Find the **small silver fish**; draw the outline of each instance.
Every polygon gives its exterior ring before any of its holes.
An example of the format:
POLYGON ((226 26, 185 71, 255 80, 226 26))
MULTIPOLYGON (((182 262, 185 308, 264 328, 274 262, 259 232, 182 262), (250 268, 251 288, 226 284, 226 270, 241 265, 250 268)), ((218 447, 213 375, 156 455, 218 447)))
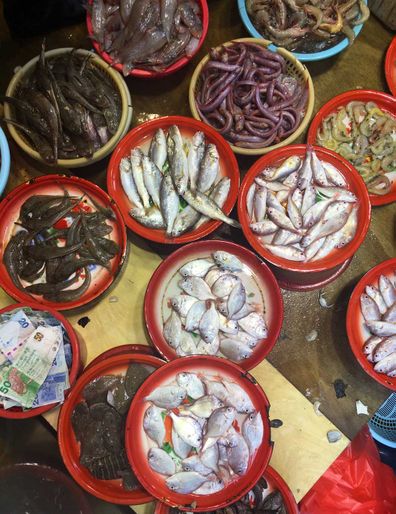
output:
POLYGON ((219 314, 219 330, 224 333, 233 335, 237 334, 239 329, 237 321, 235 320, 228 319, 220 313, 219 314))
POLYGON ((186 397, 187 394, 185 389, 178 386, 169 385, 167 386, 162 386, 157 388, 145 398, 146 401, 150 401, 158 407, 169 409, 177 407, 181 404, 186 397))
POLYGON ((212 473, 212 469, 204 465, 198 455, 193 455, 184 459, 183 460, 181 464, 184 471, 195 471, 199 473, 204 476, 208 475, 208 474, 212 473))
POLYGON ((220 167, 219 162, 219 155, 217 149, 215 145, 211 143, 206 146, 203 158, 200 164, 200 168, 198 177, 197 186, 198 191, 205 193, 211 188, 215 181, 219 172, 220 167))
POLYGON ((258 187, 255 193, 253 203, 253 207, 254 217, 256 222, 260 222, 264 219, 266 212, 267 187, 258 187))
POLYGON ((299 173, 300 172, 296 171, 292 173, 287 177, 286 177, 284 181, 283 180, 283 185, 291 189, 296 188, 297 186, 298 181, 299 177, 299 173))
POLYGON ((228 298, 227 303, 227 311, 230 318, 240 311, 246 301, 246 290, 241 280, 239 280, 235 285, 231 291, 228 298))
POLYGON ((142 209, 143 205, 142 203, 133 178, 132 171, 131 163, 129 158, 125 157, 121 159, 120 166, 120 178, 123 189, 129 200, 136 208, 142 209))
POLYGON ((222 274, 215 282, 211 288, 213 294, 219 298, 223 298, 228 296, 231 292, 235 285, 239 283, 240 279, 236 276, 230 273, 226 274, 222 274))
POLYGON ((242 263, 236 256, 224 251, 217 251, 212 254, 212 256, 215 262, 221 269, 226 270, 232 272, 242 271, 243 267, 242 263))
POLYGON ((194 399, 197 399, 204 396, 205 392, 204 385, 200 379, 195 373, 185 372, 181 372, 176 375, 176 380, 179 386, 185 388, 187 392, 187 395, 194 399))
POLYGON ((303 198, 303 193, 299 188, 295 188, 291 196, 292 199, 298 210, 301 211, 302 204, 303 198))
POLYGON ((216 336, 210 343, 206 343, 205 341, 201 339, 197 345, 197 353, 205 355, 217 355, 219 348, 219 338, 216 336))
POLYGON ((142 159, 144 154, 142 152, 139 148, 134 148, 131 152, 130 158, 133 178, 136 185, 137 190, 141 199, 143 203, 144 208, 146 209, 150 208, 149 195, 146 188, 144 183, 142 159))
POLYGON ((173 185, 172 178, 169 174, 165 174, 163 178, 161 183, 160 192, 160 204, 162 215, 166 225, 166 232, 168 236, 171 236, 174 224, 178 213, 179 205, 179 198, 177 193, 173 185))
POLYGON ((264 219, 263 221, 259 222, 251 223, 250 226, 251 230, 256 234, 261 235, 269 235, 275 233, 279 228, 275 223, 268 219, 264 219))
POLYGON ((366 321, 371 321, 380 320, 381 316, 380 312, 376 303, 373 299, 366 294, 362 294, 360 297, 360 305, 363 316, 366 321))
POLYGON ((296 156, 291 156, 285 160, 275 171, 269 180, 273 181, 275 180, 279 180, 286 177, 297 170, 301 166, 301 161, 300 157, 296 156))
POLYGON ((228 464, 234 473, 239 475, 243 475, 247 472, 249 460, 249 449, 247 443, 242 435, 235 431, 227 437, 228 444, 227 447, 227 452, 228 464))
POLYGON ((305 261, 306 257, 304 252, 293 247, 284 245, 270 245, 266 244, 265 247, 272 253, 277 256, 288 260, 297 261, 305 261))
POLYGON ((195 344, 194 340, 191 335, 187 332, 183 330, 182 331, 179 345, 176 350, 177 355, 181 356, 185 356, 197 354, 198 353, 196 344, 195 344))
POLYGON ((323 246, 327 238, 320 238, 312 243, 306 248, 305 249, 305 261, 309 261, 314 258, 317 259, 321 257, 318 254, 321 249, 323 246))
POLYGON ((372 334, 376 335, 380 337, 387 337, 391 336, 396 335, 396 323, 383 321, 366 321, 366 325, 372 334))
POLYGON ((159 447, 162 447, 164 441, 165 435, 165 429, 164 422, 161 415, 162 410, 154 405, 150 405, 145 412, 143 422, 143 427, 148 437, 158 444, 159 447))
POLYGON ((273 192, 269 191, 267 193, 267 212, 269 207, 270 208, 277 210, 281 213, 284 214, 286 213, 285 209, 281 203, 279 201, 273 192))
POLYGON ((242 426, 242 434, 246 441, 249 448, 250 455, 253 455, 262 442, 264 429, 261 414, 257 411, 249 414, 246 418, 242 426))
POLYGON ((213 302, 209 302, 209 307, 207 304, 207 309, 201 318, 199 324, 199 331, 202 338, 206 343, 211 344, 218 335, 219 329, 219 317, 217 311, 213 302))
POLYGON ((246 204, 248 215, 251 220, 253 219, 253 214, 254 198, 257 185, 253 182, 248 191, 246 198, 246 204))
POLYGON ((188 152, 188 166, 190 185, 191 192, 195 192, 197 185, 200 167, 205 150, 205 137, 203 132, 197 131, 193 136, 190 142, 188 152))
POLYGON ((363 352, 367 357, 367 358, 370 362, 374 362, 373 359, 373 354, 375 350, 375 349, 382 340, 382 338, 375 336, 371 336, 365 343, 363 347, 363 352))
POLYGON ((319 221, 325 211, 331 203, 333 203, 334 199, 330 199, 324 200, 318 202, 314 204, 304 213, 303 220, 303 228, 309 228, 319 221))
POLYGON ((380 275, 378 286, 381 294, 388 309, 393 306, 396 301, 396 291, 394 286, 387 276, 383 275, 380 275))
POLYGON ((322 164, 321 160, 316 155, 315 151, 312 151, 311 158, 311 163, 313 174, 313 175, 315 182, 322 186, 328 186, 329 184, 327 180, 327 176, 322 164))
POLYGON ((340 237, 336 248, 340 248, 352 241, 355 236, 357 230, 358 222, 358 207, 356 204, 352 209, 348 218, 347 222, 341 230, 340 237))
POLYGON ((229 338, 223 338, 220 342, 220 351, 229 359, 235 362, 239 362, 248 358, 252 355, 253 351, 249 346, 235 339, 229 338))
POLYGON ((271 221, 272 221, 279 227, 289 231, 292 232, 298 233, 298 230, 293 224, 286 214, 279 211, 273 208, 268 208, 267 213, 271 221))
POLYGON ((225 403, 234 407, 238 412, 243 413, 252 413, 255 409, 248 395, 244 389, 236 383, 223 380, 223 383, 226 389, 228 394, 225 403))
POLYGON ((224 489, 225 485, 223 480, 219 478, 215 475, 214 474, 212 479, 207 481, 197 489, 194 492, 194 494, 199 495, 211 495, 220 491, 224 489))
POLYGON ((182 327, 181 321, 179 316, 176 311, 172 311, 169 317, 165 323, 163 329, 163 334, 165 339, 171 347, 176 348, 179 346, 181 337, 182 327))
POLYGON ((208 217, 212 219, 216 219, 236 228, 240 228, 240 223, 226 216, 223 212, 213 200, 204 194, 197 190, 195 194, 188 190, 182 195, 188 204, 192 206, 195 210, 208 217))
POLYGON ((208 271, 208 272, 205 276, 204 280, 208 285, 212 289, 213 285, 219 277, 225 274, 227 274, 227 271, 222 270, 216 267, 208 271))
POLYGON ((381 294, 375 286, 369 285, 365 287, 365 291, 369 297, 371 297, 376 303, 381 314, 381 315, 386 313, 387 309, 386 303, 385 302, 381 294))
POLYGON ((155 471, 161 474, 169 476, 174 474, 176 470, 175 463, 168 453, 162 449, 153 447, 149 450, 147 458, 149 466, 155 471))
POLYGON ((194 209, 188 204, 183 210, 178 213, 175 219, 172 229, 172 237, 178 237, 189 230, 198 227, 196 225, 202 216, 201 214, 194 209))
POLYGON ((214 187, 212 192, 210 194, 210 198, 213 199, 216 204, 221 208, 223 207, 228 197, 231 186, 231 179, 227 177, 223 177, 214 187))
POLYGON ((337 200, 346 202, 351 203, 356 203, 357 199, 356 195, 350 191, 344 188, 334 187, 324 187, 318 186, 317 191, 327 198, 332 198, 337 197, 337 200))
POLYGON ((191 307, 199 300, 186 294, 181 294, 171 297, 170 302, 172 307, 181 317, 185 318, 191 307))
POLYGON ((298 185, 299 189, 304 190, 311 184, 313 174, 311 164, 311 158, 312 150, 309 146, 307 149, 306 155, 301 168, 299 171, 298 185))
POLYGON ((143 176, 144 184, 149 194, 152 199, 154 204, 158 207, 160 207, 160 189, 162 178, 162 174, 156 165, 151 160, 147 155, 143 155, 142 160, 143 172, 143 176))
POLYGON ((352 204, 341 201, 336 201, 328 207, 319 221, 309 229, 307 233, 303 238, 300 245, 304 248, 316 240, 334 233, 341 229, 347 221, 352 208, 352 204))
POLYGON ((215 410, 224 406, 222 402, 216 396, 212 395, 203 395, 196 400, 193 404, 186 408, 190 412, 199 417, 204 418, 209 418, 214 411, 215 410))
POLYGON ((191 307, 186 316, 185 323, 185 330, 189 332, 194 332, 198 330, 199 324, 202 317, 206 311, 206 301, 196 301, 196 303, 191 307))
POLYGON ((206 378, 201 379, 205 383, 206 391, 207 395, 213 395, 223 402, 226 400, 228 394, 226 389, 222 382, 213 380, 210 380, 206 378))
POLYGON ((215 299, 208 285, 202 278, 193 276, 188 276, 179 281, 179 287, 188 294, 200 300, 204 300, 215 299))
POLYGON ((209 269, 213 267, 213 261, 203 258, 199 258, 201 259, 196 259, 185 264, 178 270, 180 274, 185 277, 192 276, 196 276, 202 278, 206 275, 209 269))
POLYGON ((395 371, 396 369, 396 352, 392 352, 392 353, 386 356, 386 357, 375 364, 374 369, 376 372, 388 374, 395 371))
POLYGON ((161 172, 162 170, 167 158, 166 139, 164 131, 160 127, 156 132, 150 143, 149 154, 150 158, 161 172))
POLYGON ((386 321, 392 322, 396 322, 396 303, 394 303, 386 312, 383 317, 383 320, 386 321))
POLYGON ((376 346, 374 351, 373 352, 373 360, 374 362, 378 362, 389 355, 390 354, 394 352, 396 352, 396 336, 392 336, 387 338, 383 340, 376 346))
POLYGON ((152 205, 149 209, 142 209, 138 207, 134 207, 130 210, 129 214, 141 224, 147 227, 155 229, 161 229, 165 227, 164 220, 162 215, 159 209, 152 205))
POLYGON ((185 442, 191 446, 196 448, 200 448, 202 444, 202 428, 197 420, 190 416, 178 416, 172 412, 170 412, 170 416, 173 422, 174 428, 178 434, 185 442))
POLYGON ((211 469, 215 472, 219 472, 218 471, 219 450, 217 444, 214 444, 204 451, 203 451, 199 454, 201 461, 205 466, 210 468, 211 469))
POLYGON ((223 435, 228 429, 232 424, 236 416, 236 409, 231 406, 226 407, 222 407, 214 411, 209 418, 207 424, 205 436, 205 440, 210 437, 219 437, 223 435))
POLYGON ((200 487, 203 483, 207 481, 207 477, 203 476, 196 472, 183 472, 185 471, 177 473, 172 476, 167 478, 165 482, 168 488, 173 491, 180 494, 189 494, 193 492, 200 487))
POLYGON ((287 210, 290 219, 292 223, 296 229, 301 229, 303 224, 303 221, 301 213, 299 209, 295 203, 291 195, 288 199, 287 210))
POLYGON ((325 171, 328 181, 332 183, 333 185, 344 188, 348 185, 344 177, 339 170, 330 163, 322 161, 322 165, 325 171))
MULTIPOLYGON (((240 319, 244 318, 254 311, 254 310, 253 306, 247 303, 245 303, 241 309, 232 316, 230 316, 230 319, 235 321, 239 321, 240 319)), ((227 318, 228 316, 228 311, 227 313, 227 318)))
POLYGON ((192 447, 183 440, 178 434, 175 430, 173 426, 172 428, 171 436, 172 438, 172 443, 173 449, 177 456, 178 456, 182 459, 186 458, 189 454, 192 448, 192 447))
POLYGON ((305 191, 303 197, 302 205, 300 210, 302 215, 304 216, 307 211, 316 203, 316 190, 312 183, 309 183, 305 189, 305 191))

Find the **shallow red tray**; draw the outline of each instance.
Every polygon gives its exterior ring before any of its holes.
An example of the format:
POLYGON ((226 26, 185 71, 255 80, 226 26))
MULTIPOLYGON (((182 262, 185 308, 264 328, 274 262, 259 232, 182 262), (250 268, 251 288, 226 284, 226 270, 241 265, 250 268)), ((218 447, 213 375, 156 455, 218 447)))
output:
POLYGON ((120 374, 126 371, 129 364, 133 362, 138 362, 158 368, 163 365, 164 361, 150 355, 133 353, 126 353, 109 358, 97 364, 84 372, 79 379, 61 410, 58 422, 58 443, 64 464, 75 481, 84 489, 100 499, 113 503, 131 505, 146 503, 153 499, 151 495, 142 488, 132 491, 124 490, 120 479, 112 480, 103 480, 95 479, 88 470, 79 463, 80 446, 75 437, 71 422, 71 416, 76 404, 82 401, 82 390, 89 382, 98 377, 109 374, 120 374))
POLYGON ((381 274, 389 276, 393 279, 394 274, 396 270, 396 258, 392 258, 381 263, 374 267, 366 273, 356 285, 350 298, 347 311, 346 326, 350 346, 357 360, 366 373, 376 380, 376 381, 389 389, 396 391, 396 377, 389 377, 385 374, 377 373, 374 369, 374 364, 368 361, 362 350, 369 333, 364 328, 364 320, 360 306, 360 297, 367 285, 373 285, 378 287, 378 279, 381 274))
POLYGON ((30 302, 32 298, 43 306, 55 308, 57 310, 66 310, 75 309, 93 301, 102 295, 112 284, 120 272, 126 257, 127 240, 126 229, 119 209, 114 201, 100 188, 91 182, 77 177, 71 177, 53 174, 32 179, 11 191, 0 204, 0 286, 11 296, 20 302, 30 302), (115 216, 114 220, 106 220, 114 227, 110 238, 119 244, 120 250, 119 254, 112 259, 110 265, 110 272, 103 268, 94 274, 88 290, 77 300, 63 303, 44 300, 42 296, 29 294, 22 291, 14 285, 3 262, 4 251, 13 231, 14 223, 19 217, 20 208, 24 201, 32 195, 43 194, 63 194, 65 188, 69 193, 81 196, 81 192, 86 192, 100 205, 111 208, 115 216))
POLYGON ((265 470, 271 457, 273 446, 270 436, 270 427, 268 413, 270 405, 262 388, 252 376, 235 364, 220 358, 209 356, 193 356, 177 359, 166 364, 159 370, 155 371, 142 385, 135 396, 128 414, 126 426, 126 446, 128 458, 136 475, 146 490, 156 498, 171 506, 176 506, 182 510, 201 512, 221 508, 234 502, 249 491, 252 485, 258 480, 265 470), (240 477, 222 490, 214 494, 203 496, 191 494, 179 494, 168 489, 162 476, 154 472, 148 464, 147 459, 148 443, 143 427, 143 418, 148 402, 144 400, 155 388, 173 381, 177 373, 182 371, 216 375, 234 381, 247 391, 256 409, 261 414, 264 427, 264 434, 263 439, 245 475, 240 477))
POLYGON ((228 215, 231 211, 237 199, 240 179, 238 164, 229 144, 219 133, 204 123, 195 119, 181 116, 166 116, 148 121, 134 128, 120 141, 113 153, 107 169, 107 187, 110 194, 116 201, 124 218, 125 223, 132 231, 149 240, 161 243, 172 244, 180 244, 190 242, 205 237, 219 227, 222 222, 211 220, 204 223, 197 229, 187 232, 176 238, 166 238, 164 229, 151 229, 142 225, 132 218, 129 213, 132 205, 123 190, 120 179, 119 165, 122 158, 130 155, 131 150, 148 142, 159 128, 166 130, 172 125, 177 124, 182 134, 190 137, 197 131, 202 131, 207 141, 216 145, 220 158, 220 168, 223 176, 228 176, 231 180, 230 192, 222 210, 228 215))
POLYGON ((385 64, 385 73, 388 86, 393 96, 396 96, 396 35, 392 40, 392 41, 388 48, 386 55, 385 64))
POLYGON ((226 241, 215 240, 191 243, 179 249, 167 257, 159 266, 154 273, 147 287, 144 304, 144 314, 147 328, 152 342, 163 357, 169 361, 178 357, 174 349, 168 344, 163 335, 163 325, 162 306, 163 298, 168 282, 181 266, 187 262, 196 258, 206 258, 213 252, 219 250, 229 252, 237 257, 250 268, 257 279, 265 296, 266 318, 268 329, 268 337, 259 342, 253 352, 252 356, 237 363, 241 368, 248 370, 254 368, 268 355, 274 346, 279 336, 283 321, 283 301, 279 286, 273 274, 266 264, 253 253, 240 245, 226 241))
MULTIPOLYGON (((60 321, 64 327, 69 337, 72 351, 72 364, 69 370, 69 376, 70 388, 65 393, 66 398, 69 394, 76 381, 80 366, 80 350, 78 338, 72 326, 66 318, 60 313, 53 309, 34 302, 24 302, 22 303, 12 304, 0 310, 0 315, 7 312, 17 309, 22 309, 25 307, 31 308, 38 311, 44 311, 49 312, 52 316, 60 321)), ((0 418, 17 419, 24 419, 39 416, 57 406, 57 403, 54 403, 23 411, 22 407, 13 407, 9 409, 5 409, 0 405, 0 418)))
MULTIPOLYGON (((352 90, 341 94, 333 98, 322 107, 315 116, 310 126, 307 137, 307 144, 316 144, 316 135, 322 123, 322 120, 340 107, 345 105, 352 101, 374 102, 378 104, 380 108, 396 117, 396 98, 382 92, 371 90, 352 90)), ((391 203, 396 200, 396 180, 394 180, 391 191, 385 195, 376 195, 369 193, 370 203, 375 206, 391 203)))
POLYGON ((254 163, 247 173, 242 183, 238 200, 238 216, 245 236, 254 250, 266 260, 279 268, 302 274, 316 273, 319 279, 319 273, 328 271, 342 264, 354 255, 362 243, 366 235, 370 222, 371 209, 366 187, 361 177, 351 164, 333 151, 320 147, 314 147, 316 153, 319 158, 333 164, 344 176, 352 192, 358 197, 359 205, 359 216, 358 225, 355 237, 349 244, 326 257, 317 261, 303 262, 296 262, 275 256, 264 247, 250 228, 250 223, 247 212, 246 199, 249 189, 258 174, 267 167, 277 165, 292 155, 305 156, 307 145, 292 145, 269 153, 254 163))
MULTIPOLYGON (((171 74, 177 71, 187 65, 199 51, 206 37, 209 24, 209 10, 206 0, 197 0, 197 1, 201 8, 202 18, 202 34, 198 45, 193 55, 189 57, 185 56, 180 59, 162 71, 148 70, 136 68, 130 71, 129 75, 141 78, 160 78, 171 74)), ((93 34, 92 21, 90 11, 91 10, 87 9, 87 15, 86 19, 88 34, 96 51, 104 60, 121 73, 122 73, 122 65, 114 62, 111 56, 106 52, 101 50, 100 47, 93 34)), ((89 0, 88 3, 90 6, 93 2, 93 0, 89 0)))

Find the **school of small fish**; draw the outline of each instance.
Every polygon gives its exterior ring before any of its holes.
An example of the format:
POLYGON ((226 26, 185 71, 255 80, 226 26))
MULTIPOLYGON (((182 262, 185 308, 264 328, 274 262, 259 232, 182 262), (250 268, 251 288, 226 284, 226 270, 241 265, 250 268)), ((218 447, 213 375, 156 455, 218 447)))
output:
POLYGON ((355 236, 358 222, 358 200, 355 194, 349 191, 347 182, 342 174, 335 166, 318 158, 313 148, 308 146, 305 158, 293 155, 285 160, 277 167, 268 168, 256 177, 247 194, 247 210, 250 221, 250 228, 266 249, 276 256, 292 261, 305 262, 323 259, 337 249, 349 244, 355 236))
POLYGON ((366 286, 365 291, 360 298, 361 311, 365 321, 365 325, 372 335, 364 342, 363 351, 369 362, 373 363, 376 372, 388 375, 390 377, 396 377, 396 289, 395 282, 385 275, 380 275, 378 282, 378 286, 370 285, 366 286))
POLYGON ((256 410, 247 392, 237 383, 207 374, 203 375, 192 372, 179 372, 172 383, 158 387, 144 399, 150 403, 145 412, 143 422, 144 431, 153 444, 147 455, 148 463, 152 470, 164 476, 167 487, 176 493, 206 495, 220 491, 236 478, 246 474, 252 459, 262 442, 264 429, 261 414, 256 410))
POLYGON ((216 251, 209 257, 192 260, 183 265, 178 271, 182 278, 178 283, 181 293, 169 298, 169 304, 172 309, 168 319, 164 322, 163 331, 164 338, 180 357, 189 355, 200 354, 214 355, 239 362, 250 357, 257 345, 262 344, 268 333, 262 305, 253 300, 254 293, 250 293, 244 281, 245 272, 243 264, 236 256, 224 251, 216 251))
POLYGON ((129 215, 147 228, 164 230, 167 238, 174 238, 198 227, 210 218, 221 221, 239 228, 239 223, 225 215, 222 208, 228 197, 232 181, 227 177, 221 177, 220 166, 220 159, 216 145, 211 143, 206 143, 204 133, 199 131, 190 138, 183 138, 178 127, 174 125, 168 129, 167 136, 162 129, 158 129, 151 141, 148 156, 138 147, 132 149, 130 156, 121 159, 119 170, 122 187, 129 200, 133 205, 129 215))

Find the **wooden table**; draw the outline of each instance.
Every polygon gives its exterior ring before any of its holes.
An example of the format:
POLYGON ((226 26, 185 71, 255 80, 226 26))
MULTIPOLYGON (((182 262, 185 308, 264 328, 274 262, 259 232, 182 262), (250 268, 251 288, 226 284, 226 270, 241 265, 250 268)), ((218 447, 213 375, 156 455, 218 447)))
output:
MULTIPOLYGON (((325 295, 332 308, 324 309, 318 303, 318 292, 302 293, 283 292, 285 304, 285 319, 280 339, 266 362, 254 369, 253 373, 266 390, 272 404, 271 416, 284 420, 284 426, 272 432, 276 444, 272 463, 290 484, 297 499, 301 498, 347 443, 346 437, 334 446, 327 443, 326 432, 334 423, 349 439, 355 435, 368 418, 356 415, 355 402, 359 398, 373 413, 389 392, 366 375, 355 360, 347 341, 345 322, 347 303, 354 285, 368 269, 395 254, 394 204, 374 209, 369 233, 346 272, 335 282, 325 288, 325 295), (337 400, 332 383, 339 378, 347 384, 346 397, 337 400), (320 408, 326 417, 318 417, 310 404, 320 400, 320 408), (318 339, 309 343, 305 336, 314 329, 318 332, 318 339)), ((83 340, 86 362, 107 348, 128 343, 147 342, 142 315, 142 303, 146 285, 152 272, 169 249, 150 246, 130 233, 131 254, 122 279, 111 293, 119 301, 110 303, 108 295, 94 309, 84 312, 92 321, 82 330, 76 323, 81 314, 67 315, 83 340), (139 265, 139 281, 134 272, 139 265)), ((187 97, 189 79, 195 66, 208 49, 230 39, 247 35, 239 17, 236 3, 228 0, 211 0, 210 5, 210 27, 206 41, 198 56, 186 68, 164 80, 144 81, 128 78, 134 110, 133 126, 156 115, 174 114, 190 115, 187 97)), ((348 89, 369 88, 387 91, 383 70, 384 55, 393 35, 372 17, 367 23, 353 46, 338 56, 326 61, 307 65, 314 81, 316 99, 315 111, 333 96, 348 89)), ((39 53, 41 38, 12 39, 0 17, 0 54, 2 66, 0 89, 3 93, 15 68, 39 53)), ((28 158, 11 142, 13 162, 6 193, 25 180, 49 171, 28 158)), ((51 32, 47 37, 47 49, 69 46, 89 48, 85 25, 81 24, 51 32)), ((74 170, 74 174, 92 180, 104 188, 107 160, 86 169, 74 170)), ((252 159, 238 158, 242 176, 252 163, 252 159)), ((0 306, 11 303, 11 299, 3 293, 0 297, 0 306)), ((47 418, 54 424, 56 420, 56 411, 47 418)))

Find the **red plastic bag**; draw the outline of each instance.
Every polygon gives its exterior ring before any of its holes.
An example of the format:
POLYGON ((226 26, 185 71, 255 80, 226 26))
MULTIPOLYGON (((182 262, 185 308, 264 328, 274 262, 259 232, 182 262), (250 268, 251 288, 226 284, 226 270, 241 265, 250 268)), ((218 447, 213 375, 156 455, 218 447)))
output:
POLYGON ((361 431, 305 496, 300 503, 300 514, 396 514, 396 476, 391 468, 380 461, 378 450, 366 425, 361 431))

